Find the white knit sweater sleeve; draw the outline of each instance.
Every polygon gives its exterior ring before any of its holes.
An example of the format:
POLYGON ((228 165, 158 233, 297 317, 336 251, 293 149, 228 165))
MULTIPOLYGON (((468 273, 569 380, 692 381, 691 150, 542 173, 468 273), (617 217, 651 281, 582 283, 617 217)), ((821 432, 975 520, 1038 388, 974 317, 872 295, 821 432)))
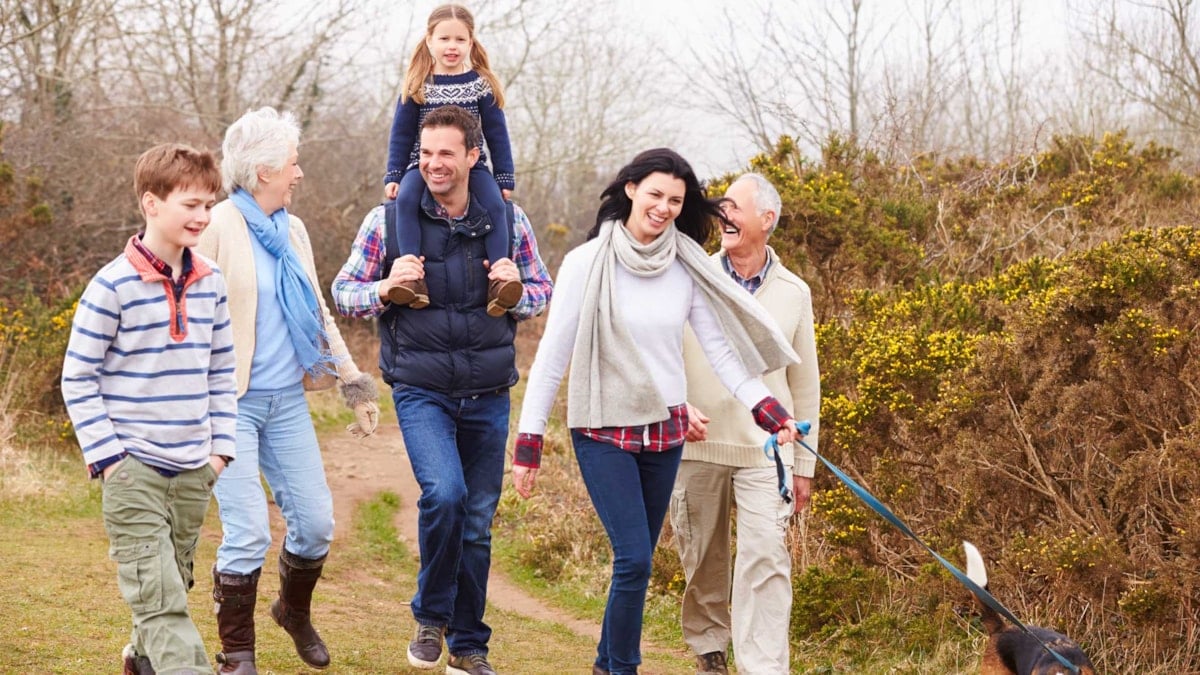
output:
MULTIPOLYGON (((693 287, 691 307, 689 315, 689 323, 714 372, 727 389, 747 408, 751 408, 772 394, 761 379, 748 373, 728 342, 707 300, 701 292, 693 287)), ((747 292, 746 302, 755 302, 747 292)))
POLYGON ((580 315, 583 293, 597 246, 585 244, 567 253, 559 269, 545 329, 528 376, 518 427, 518 433, 544 434, 548 418, 561 382, 572 357, 580 315))

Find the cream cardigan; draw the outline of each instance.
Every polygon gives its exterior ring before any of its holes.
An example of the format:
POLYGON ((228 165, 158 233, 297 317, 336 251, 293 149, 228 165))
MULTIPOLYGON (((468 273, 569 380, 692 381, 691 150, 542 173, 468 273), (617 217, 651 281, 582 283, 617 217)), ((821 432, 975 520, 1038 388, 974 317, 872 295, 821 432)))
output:
MULTIPOLYGON (((257 306, 257 282, 249 227, 237 207, 227 199, 216 205, 212 210, 210 223, 201 236, 196 251, 214 260, 224 276, 228 290, 229 305, 236 362, 237 397, 243 396, 248 389, 251 365, 255 347, 255 329, 257 306)), ((336 381, 345 384, 358 379, 361 374, 349 353, 326 303, 317 277, 311 245, 305 226, 299 218, 289 214, 290 225, 289 242, 297 254, 318 300, 328 338, 328 348, 336 358, 336 381)), ((327 374, 317 379, 305 374, 304 385, 306 390, 328 389, 335 384, 335 377, 327 374)))
MULTIPOLYGON (((770 391, 797 420, 809 420, 813 426, 804 440, 810 447, 817 448, 819 426, 820 386, 810 289, 806 283, 783 266, 775 252, 768 245, 767 254, 772 262, 763 283, 753 296, 776 320, 783 333, 800 357, 801 362, 769 373, 762 378, 770 391)), ((685 443, 683 458, 736 467, 768 467, 774 465, 762 450, 767 435, 755 422, 746 408, 729 394, 713 372, 693 334, 687 330, 684 341, 684 357, 687 380, 688 401, 711 419, 707 429, 707 441, 685 443)), ((795 475, 812 477, 815 467, 815 456, 801 448, 795 452, 790 444, 780 449, 785 465, 794 466, 795 475)), ((724 251, 712 256, 715 265, 720 265, 724 251)))

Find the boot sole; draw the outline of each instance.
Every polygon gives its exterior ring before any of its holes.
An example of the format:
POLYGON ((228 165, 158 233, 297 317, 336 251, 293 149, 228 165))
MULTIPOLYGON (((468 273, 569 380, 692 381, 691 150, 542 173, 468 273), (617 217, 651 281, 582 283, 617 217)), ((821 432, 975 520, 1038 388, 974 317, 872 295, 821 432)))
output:
MULTIPOLYGON (((278 599, 270 605, 270 614, 277 625, 284 630, 293 641, 296 654, 301 661, 311 668, 318 670, 324 670, 330 667, 332 659, 322 664, 313 662, 305 658, 301 651, 301 646, 296 643, 296 639, 290 630, 286 627, 281 619, 278 607, 278 599)), ((327 646, 326 651, 328 652, 327 646)))
POLYGON ((410 289, 402 286, 395 286, 390 289, 388 293, 388 299, 391 304, 402 306, 407 306, 413 309, 420 309, 429 305, 429 298, 427 294, 419 294, 414 292, 410 289))
POLYGON ((524 288, 522 283, 518 281, 511 281, 503 284, 497 292, 496 298, 490 300, 487 310, 488 315, 494 317, 502 316, 508 310, 515 306, 520 300, 524 292, 524 288))

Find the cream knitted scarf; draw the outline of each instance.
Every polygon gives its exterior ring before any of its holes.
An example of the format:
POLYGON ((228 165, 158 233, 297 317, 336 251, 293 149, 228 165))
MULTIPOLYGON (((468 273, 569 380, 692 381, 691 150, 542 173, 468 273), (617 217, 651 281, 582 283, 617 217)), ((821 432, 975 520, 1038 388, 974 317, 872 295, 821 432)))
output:
POLYGON ((586 280, 568 387, 568 427, 577 428, 643 425, 667 419, 667 406, 646 371, 635 344, 620 315, 616 298, 615 271, 618 263, 635 276, 652 277, 663 274, 673 261, 679 261, 705 296, 735 354, 749 373, 757 377, 800 360, 773 320, 753 297, 715 266, 700 245, 672 225, 650 244, 639 244, 619 221, 602 223, 598 238, 601 243, 586 280))

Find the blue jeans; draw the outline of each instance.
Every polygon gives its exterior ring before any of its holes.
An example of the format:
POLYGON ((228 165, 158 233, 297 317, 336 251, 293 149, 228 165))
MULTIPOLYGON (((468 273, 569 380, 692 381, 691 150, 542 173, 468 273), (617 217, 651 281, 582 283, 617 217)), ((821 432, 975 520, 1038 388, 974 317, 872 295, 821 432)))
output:
POLYGON ((290 553, 305 559, 320 559, 328 553, 334 530, 332 497, 326 479, 319 447, 302 386, 298 384, 292 388, 260 397, 250 392, 238 400, 236 458, 220 476, 214 490, 224 535, 217 553, 217 570, 221 573, 247 575, 262 567, 271 541, 268 505, 259 474, 261 470, 282 513, 287 529, 284 546, 290 553))
POLYGON ((612 579, 595 664, 613 675, 635 673, 641 661, 640 646, 645 599, 652 567, 652 556, 665 518, 682 454, 682 445, 663 452, 629 452, 612 445, 591 439, 573 430, 571 437, 582 476, 593 504, 609 538, 613 553, 612 579))
POLYGON ((393 398, 407 453, 420 488, 418 530, 420 561, 416 592, 411 603, 413 616, 419 623, 445 627, 448 650, 456 656, 487 652, 491 629, 483 620, 490 563, 491 525, 502 487, 510 408, 509 391, 458 398, 414 386, 394 384, 393 398))

